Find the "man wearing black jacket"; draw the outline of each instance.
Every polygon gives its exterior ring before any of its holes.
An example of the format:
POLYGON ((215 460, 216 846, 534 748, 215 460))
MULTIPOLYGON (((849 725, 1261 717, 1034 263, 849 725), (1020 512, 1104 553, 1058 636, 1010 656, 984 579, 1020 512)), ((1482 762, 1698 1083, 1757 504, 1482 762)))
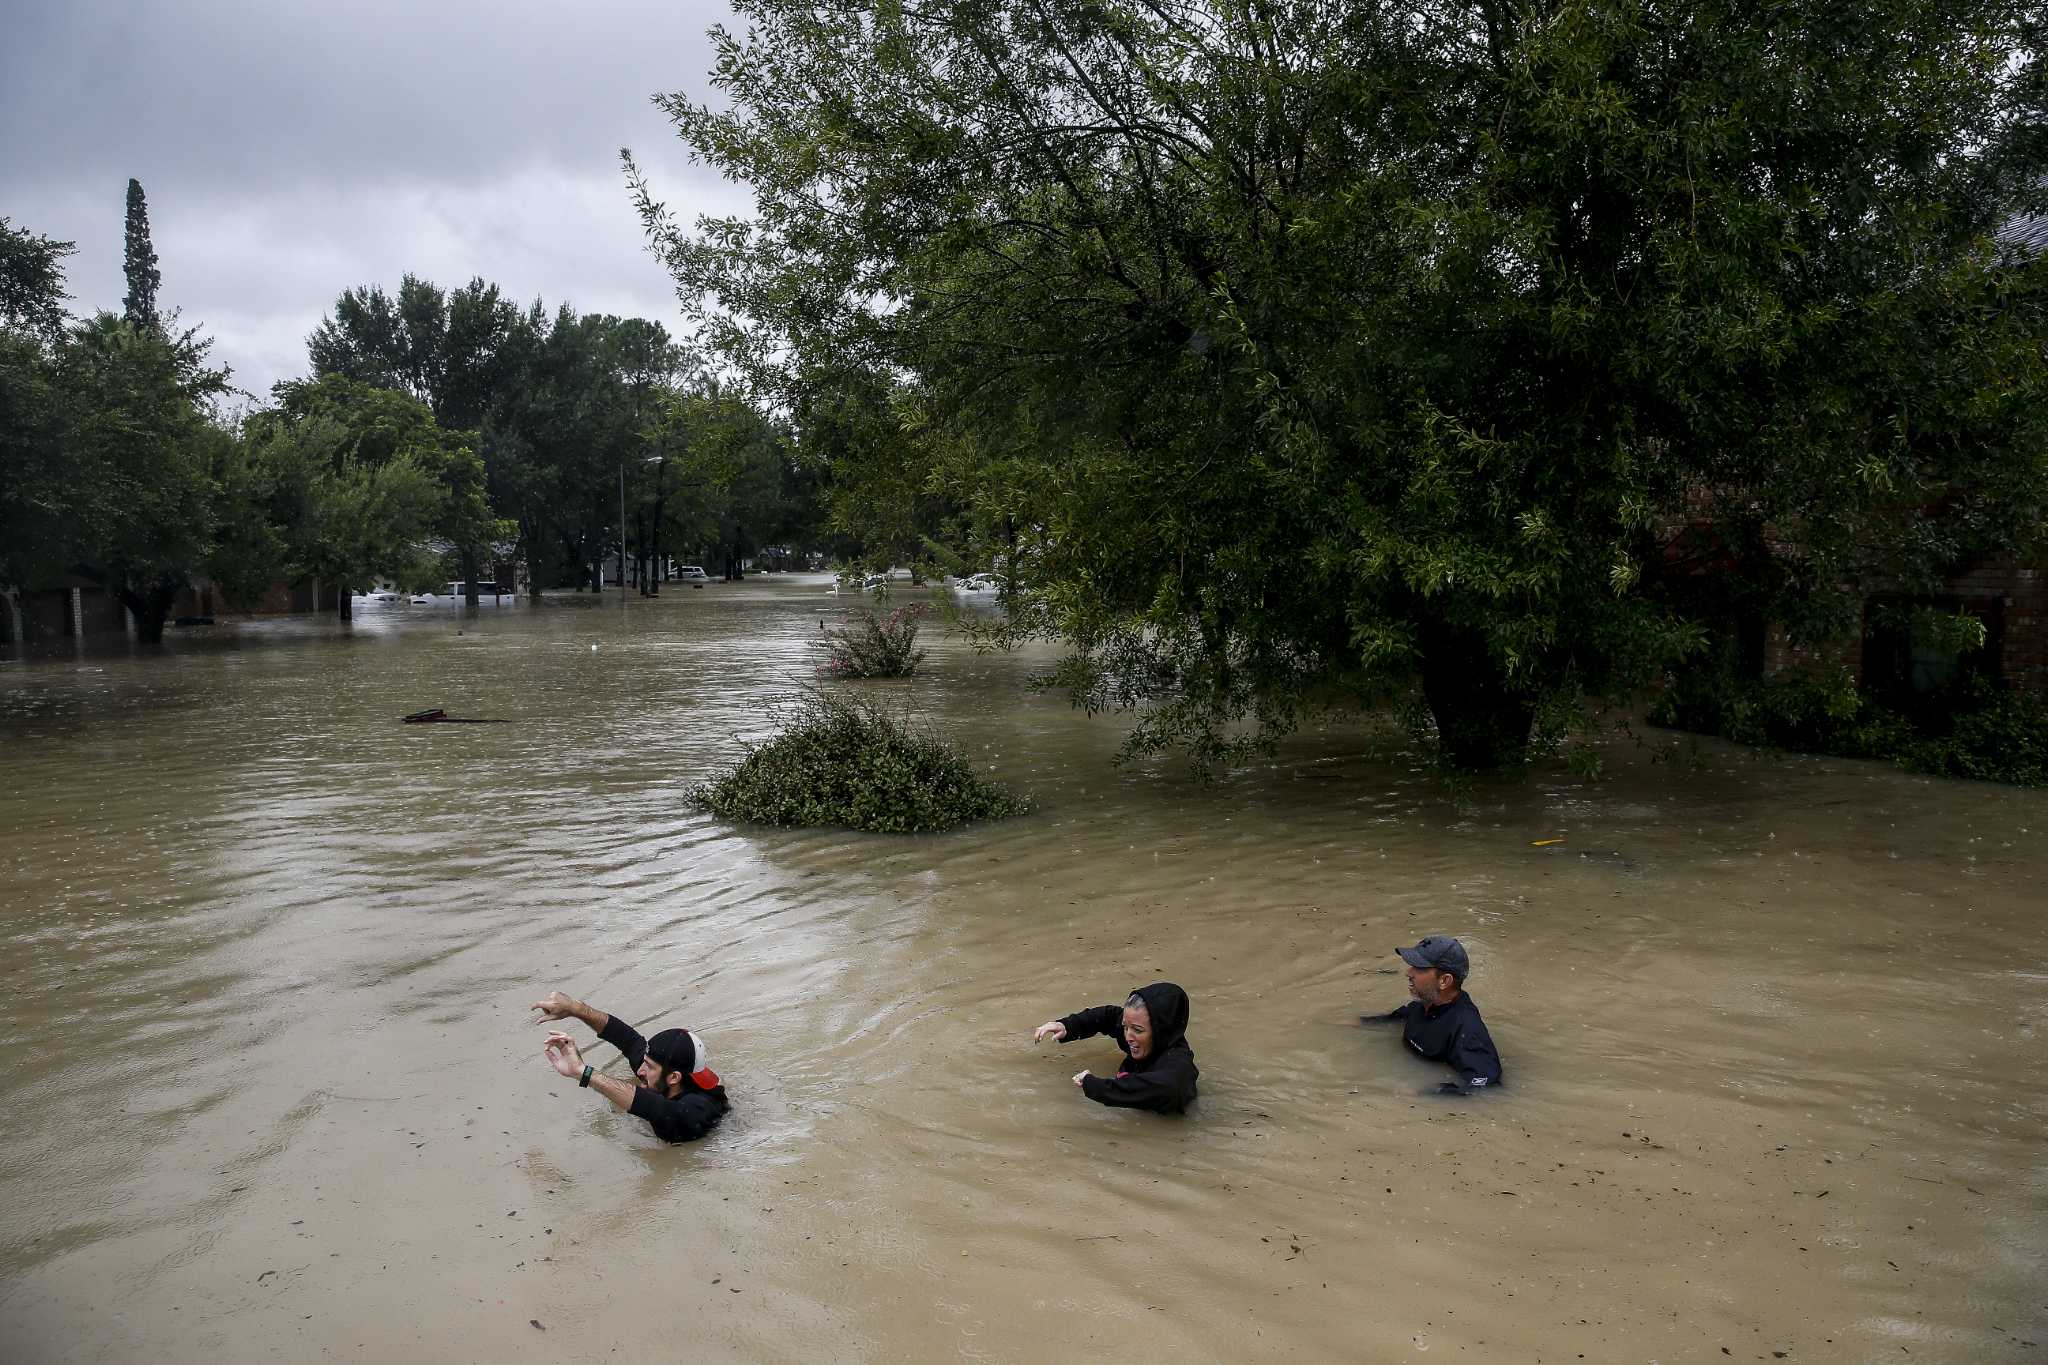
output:
POLYGON ((1438 1087, 1438 1094, 1463 1095, 1502 1084, 1501 1061, 1475 1004, 1462 988, 1470 972, 1468 955, 1456 938, 1432 934, 1411 947, 1396 949, 1406 966, 1412 1001, 1385 1014, 1361 1016, 1362 1024, 1402 1022, 1404 1043, 1419 1056, 1448 1063, 1459 1077, 1438 1087))
POLYGON ((718 1123, 730 1106, 719 1077, 707 1066, 707 1053, 702 1041, 686 1029, 666 1029, 647 1041, 624 1021, 556 991, 534 1005, 544 1022, 576 1018, 618 1049, 634 1068, 641 1083, 637 1086, 600 1074, 583 1060, 575 1043, 566 1032, 550 1032, 543 1053, 557 1073, 603 1095, 617 1108, 649 1122, 656 1136, 673 1144, 702 1137, 718 1123))
POLYGON ((1178 1114, 1195 1098, 1199 1072, 1185 1036, 1190 1010, 1187 994, 1174 983, 1158 982, 1135 990, 1124 1004, 1093 1007, 1042 1025, 1034 1032, 1034 1042, 1050 1037, 1062 1044, 1103 1034, 1113 1037, 1127 1059, 1113 1078, 1098 1077, 1084 1070, 1072 1078, 1087 1098, 1106 1105, 1178 1114))

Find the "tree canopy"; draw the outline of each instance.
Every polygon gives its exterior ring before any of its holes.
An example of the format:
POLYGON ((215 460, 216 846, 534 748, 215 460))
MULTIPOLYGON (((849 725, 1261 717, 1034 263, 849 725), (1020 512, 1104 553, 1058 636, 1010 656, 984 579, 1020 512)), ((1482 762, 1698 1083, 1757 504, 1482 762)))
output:
MULTIPOLYGON (((480 277, 452 292, 408 274, 394 297, 377 285, 347 289, 307 342, 314 372, 406 393, 426 404, 443 427, 474 432, 492 508, 506 523, 492 522, 494 540, 518 539, 535 586, 594 583, 597 562, 619 547, 621 492, 626 496, 626 538, 646 589, 655 556, 735 561, 783 535, 813 541, 820 516, 801 478, 788 469, 794 454, 765 416, 702 384, 691 355, 658 322, 533 303, 520 309, 480 277)), ((481 543, 450 527, 442 533, 465 549, 481 543)))
POLYGON ((442 430, 425 404, 405 394, 337 376, 279 385, 277 406, 251 416, 245 433, 258 488, 285 555, 280 578, 314 576, 349 587, 388 577, 417 587, 437 576, 426 548, 429 538, 452 522, 488 514, 481 504, 482 466, 463 433, 442 430))
POLYGON ((64 258, 76 252, 75 242, 58 241, 11 226, 6 218, 0 216, 0 330, 37 340, 52 341, 63 329, 67 296, 63 286, 64 258))
POLYGON ((1960 561, 2038 538, 2048 504, 2042 264, 2001 259, 1992 238, 2004 214, 2041 204, 2039 17, 1995 0, 1878 0, 1861 5, 1586 0, 1042 0, 829 6, 798 0, 739 0, 746 34, 717 31, 716 101, 662 99, 691 152, 756 192, 751 215, 676 224, 626 157, 645 221, 704 345, 793 414, 851 389, 886 392, 895 429, 869 442, 961 508, 961 541, 987 559, 1002 550, 1027 589, 1012 621, 1076 647, 1064 677, 1085 705, 1139 707, 1132 747, 1228 756, 1335 698, 1422 700, 1447 758, 1467 768, 1512 763, 1580 718, 1586 697, 1625 697, 1698 648, 1719 623, 1671 561, 1684 527, 1710 527, 1745 605, 1814 635, 1842 627, 1855 592, 1877 582, 1929 583, 1960 561))

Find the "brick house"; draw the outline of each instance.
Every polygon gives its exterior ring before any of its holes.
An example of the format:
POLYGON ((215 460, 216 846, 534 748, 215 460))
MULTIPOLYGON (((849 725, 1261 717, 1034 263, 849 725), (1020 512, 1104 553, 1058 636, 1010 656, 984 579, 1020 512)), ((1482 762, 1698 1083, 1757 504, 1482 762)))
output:
MULTIPOLYGON (((1966 670, 1981 671, 2014 690, 2048 694, 2048 560, 2007 557, 1960 565, 1935 594, 1872 593, 1862 602, 1861 629, 1857 637, 1816 645, 1795 645, 1781 624, 1752 620, 1735 624, 1732 646, 1740 671, 1753 677, 1805 666, 1847 666, 1861 690, 1904 698, 1938 689, 1966 670), (1904 608, 1928 608, 1975 617, 1984 626, 1985 647, 1962 658, 1927 636, 1916 637, 1904 608)), ((1666 523, 1666 566, 1681 574, 1706 575, 1735 568, 1734 558, 1721 551, 1711 521, 1675 519, 1666 523)), ((2014 218, 1999 234, 2000 257, 2011 262, 2048 251, 2048 216, 2014 218)))

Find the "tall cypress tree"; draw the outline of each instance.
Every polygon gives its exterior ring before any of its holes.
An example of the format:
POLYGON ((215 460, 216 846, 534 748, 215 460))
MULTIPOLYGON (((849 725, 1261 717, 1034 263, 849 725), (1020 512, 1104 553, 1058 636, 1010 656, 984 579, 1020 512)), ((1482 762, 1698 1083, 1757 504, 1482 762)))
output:
POLYGON ((159 330, 160 321, 156 305, 156 294, 160 279, 156 255, 152 248, 144 191, 136 179, 131 178, 127 187, 124 265, 128 291, 124 298, 124 314, 127 321, 140 329, 159 330))

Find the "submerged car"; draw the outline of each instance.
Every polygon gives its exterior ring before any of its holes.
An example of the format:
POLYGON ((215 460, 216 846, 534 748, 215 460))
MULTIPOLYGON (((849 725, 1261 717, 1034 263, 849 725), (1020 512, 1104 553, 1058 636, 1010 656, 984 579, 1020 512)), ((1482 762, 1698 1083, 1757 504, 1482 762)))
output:
POLYGON ((691 583, 701 583, 710 581, 710 577, 701 566, 693 565, 682 565, 677 570, 672 581, 691 583))

